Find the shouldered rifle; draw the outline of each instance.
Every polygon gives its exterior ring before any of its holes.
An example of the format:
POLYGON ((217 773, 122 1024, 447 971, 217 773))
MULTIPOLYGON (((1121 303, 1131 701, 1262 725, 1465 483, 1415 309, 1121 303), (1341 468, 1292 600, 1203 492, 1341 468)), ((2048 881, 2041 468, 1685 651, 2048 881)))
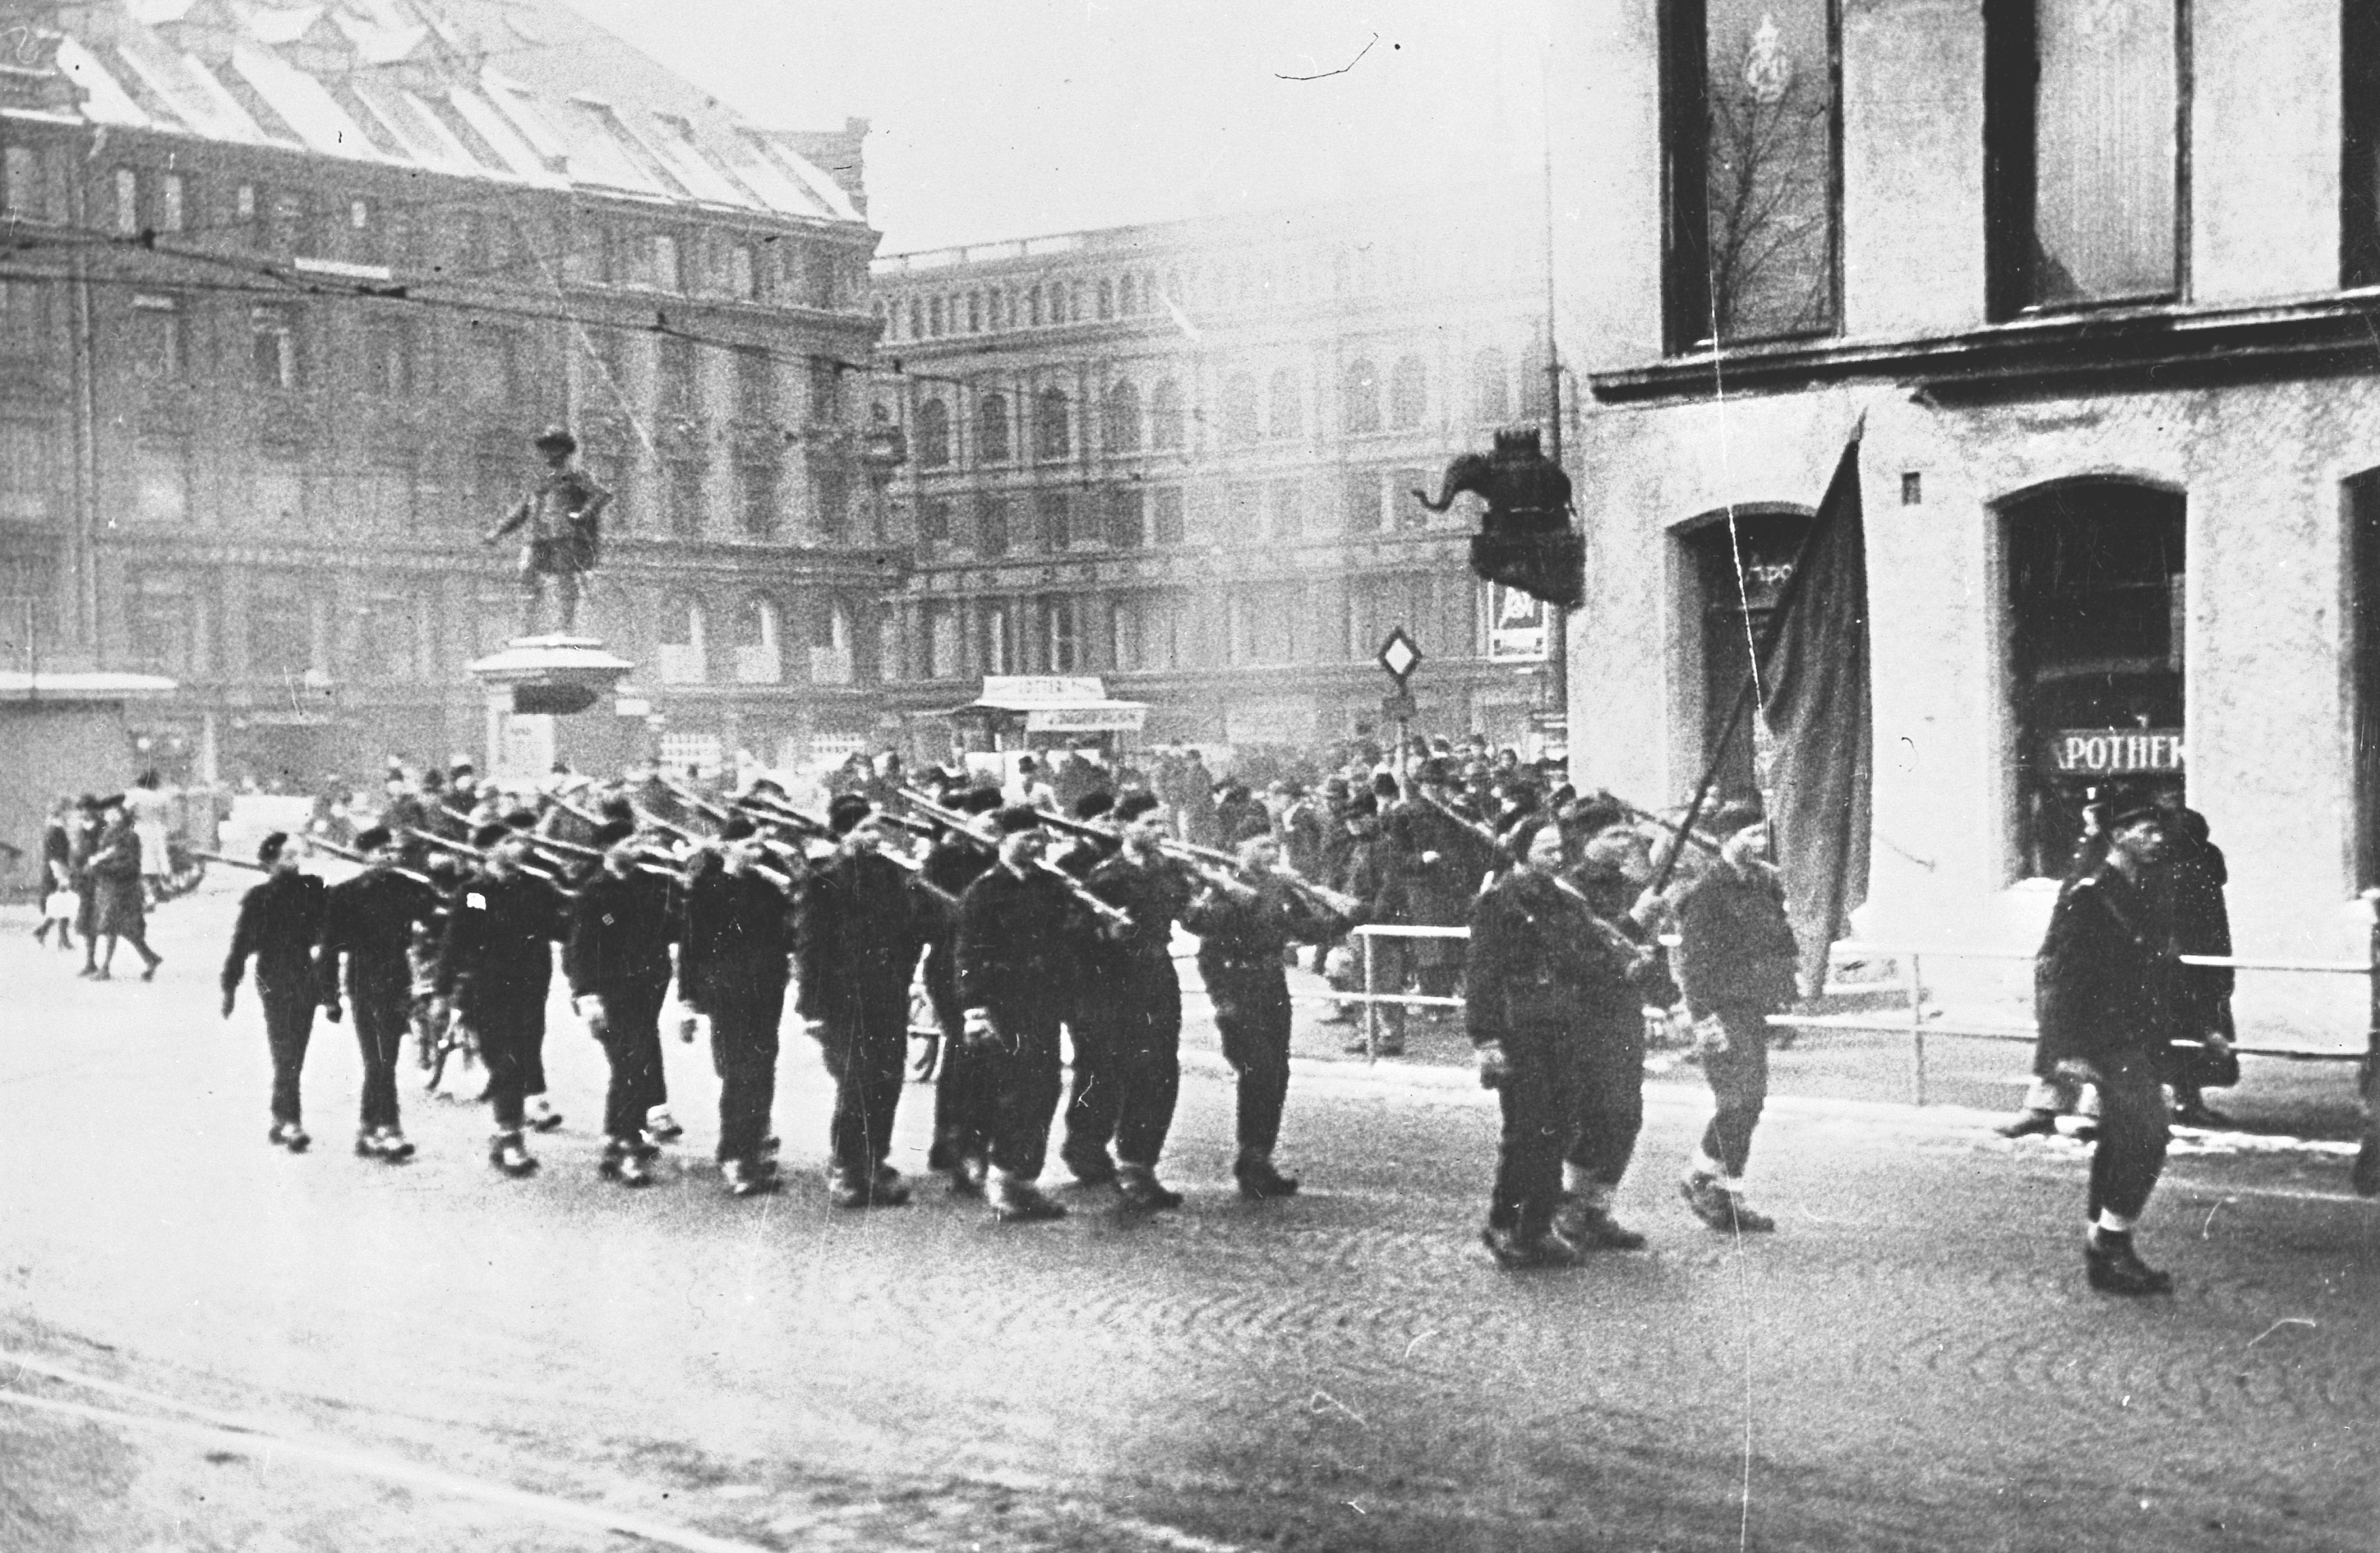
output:
MULTIPOLYGON (((1129 914, 1097 895, 1074 878, 1046 861, 1036 858, 1035 868, 1060 882, 1075 901, 1108 926, 1127 927, 1134 921, 1129 914)), ((996 854, 997 844, 977 834, 969 826, 970 817, 944 807, 915 789, 900 788, 901 795, 940 827, 996 854)))
MULTIPOLYGON (((407 827, 405 832, 437 849, 471 859, 484 866, 490 859, 489 852, 464 843, 439 837, 413 827, 407 827)), ((541 881, 566 898, 576 898, 579 892, 566 885, 550 870, 525 862, 520 865, 521 871, 541 881)))
MULTIPOLYGON (((324 837, 309 837, 311 845, 334 856, 368 867, 375 866, 369 858, 324 837)), ((398 876, 437 889, 436 883, 425 874, 401 867, 392 866, 388 870, 398 876)))
MULTIPOLYGON (((735 802, 748 815, 762 823, 771 823, 813 838, 832 842, 839 841, 827 820, 776 799, 748 795, 735 802)), ((949 908, 955 908, 959 898, 922 877, 922 862, 894 849, 880 847, 876 854, 905 872, 913 885, 949 908)))
POLYGON ((191 849, 190 856, 247 870, 269 874, 272 870, 269 866, 257 862, 239 858, 210 851, 191 849))
MULTIPOLYGON (((605 855, 605 850, 540 833, 532 833, 533 844, 537 847, 567 857, 600 861, 605 855)), ((649 851, 637 857, 636 866, 638 870, 674 880, 680 877, 680 868, 672 863, 658 862, 649 851)))

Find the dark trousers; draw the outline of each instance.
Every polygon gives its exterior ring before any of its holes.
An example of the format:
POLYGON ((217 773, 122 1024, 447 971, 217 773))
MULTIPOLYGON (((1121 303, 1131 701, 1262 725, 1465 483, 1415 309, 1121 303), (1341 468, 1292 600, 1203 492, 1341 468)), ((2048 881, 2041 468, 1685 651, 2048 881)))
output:
POLYGON ((1222 1054, 1236 1074, 1236 1137, 1242 1154, 1269 1154, 1277 1141, 1290 1075, 1289 1058, 1293 1012, 1284 978, 1276 968, 1269 979, 1209 977, 1222 1054))
POLYGON ((1116 1015, 1105 1003, 1104 989, 1087 989, 1066 1024, 1072 1060, 1068 1071, 1061 1157, 1071 1166, 1088 1169, 1108 1157, 1120 1109, 1112 1061, 1116 1015))
POLYGON ((275 1122, 296 1124, 301 1121, 301 1075, 317 1007, 313 989, 285 990, 260 984, 259 992, 264 1013, 268 1043, 273 1072, 271 1111, 275 1122))
POLYGON ((408 982, 365 982, 349 979, 348 1005, 360 1051, 363 1075, 359 1122, 365 1129, 397 1128, 401 1121, 395 1071, 409 1027, 410 990, 408 982))
POLYGON ((1070 1162, 1104 1157, 1111 1139, 1121 1162, 1153 1167, 1161 1155, 1178 1100, 1180 1079, 1179 1048, 1182 1015, 1179 986, 1169 963, 1160 973, 1147 973, 1139 985, 1096 987, 1074 1025, 1075 1061, 1062 1156, 1070 1162))
POLYGON ((989 1087, 985 1074, 987 1054, 964 1039, 964 1011, 960 1008, 948 949, 938 942, 925 962, 924 981, 942 1037, 935 1079, 934 1135, 928 1160, 930 1170, 955 1171, 963 1159, 981 1157, 988 1151, 990 1124, 989 1087))
POLYGON ((907 1011, 905 1002, 851 1013, 841 1010, 827 1021, 822 1036, 824 1062, 837 1087, 830 1125, 830 1158, 834 1168, 864 1182, 887 1159, 904 1083, 907 1044, 907 1011))
POLYGON ((1599 1184, 1616 1187, 1628 1168, 1643 1122, 1644 1026, 1641 1017, 1632 1011, 1626 1023, 1617 1018, 1589 1027, 1577 1052, 1572 1139, 1563 1159, 1599 1184))
POLYGON ((1728 1178, 1740 1178, 1745 1170, 1753 1134, 1765 1105, 1768 1078, 1767 1028, 1764 1013, 1724 1009, 1717 1011, 1729 1042, 1726 1052, 1705 1052, 1701 1062, 1716 1100, 1716 1110, 1701 1139, 1702 1152, 1719 1163, 1728 1178))
POLYGON ((718 1159, 752 1161, 759 1158, 770 1134, 784 990, 783 986, 754 988, 735 997, 717 1000, 710 1009, 713 1064, 720 1080, 718 1159))
POLYGON ((639 1139, 648 1111, 667 1100, 662 1076, 662 1052, 658 1022, 667 986, 666 981, 606 984, 595 989, 606 1012, 604 1033, 599 1037, 611 1069, 604 1111, 604 1132, 608 1138, 634 1141, 639 1139))
POLYGON ((2100 1111, 2099 1131, 2090 1167, 2086 1213, 2095 1220, 2102 1208, 2128 1218, 2137 1218, 2144 1209, 2161 1172, 2169 1139, 2169 1118, 2162 1085, 2154 1059, 2143 1051, 2093 1061, 2099 1075, 2100 1111))
POLYGON ((518 1132, 523 1125, 523 1105, 530 1062, 534 1062, 541 1093, 542 1081, 541 1052, 545 1021, 543 988, 534 997, 519 994, 472 1001, 464 1014, 479 1037, 481 1061, 487 1071, 486 1097, 491 1105, 498 1132, 518 1132))
POLYGON ((1059 1032, 1061 1020, 1055 1010, 1008 1011, 991 1010, 998 1033, 990 1046, 984 1071, 990 1091, 990 1165, 1028 1182, 1038 1178, 1046 1163, 1048 1139, 1062 1088, 1059 1032))
POLYGON ((1524 1240, 1544 1234, 1561 1196, 1561 1159, 1576 1109, 1577 1042, 1573 1031, 1553 1029, 1515 1033, 1504 1042, 1510 1071, 1498 1091, 1502 1119, 1498 1171, 1488 1220, 1491 1228, 1510 1230, 1524 1240))

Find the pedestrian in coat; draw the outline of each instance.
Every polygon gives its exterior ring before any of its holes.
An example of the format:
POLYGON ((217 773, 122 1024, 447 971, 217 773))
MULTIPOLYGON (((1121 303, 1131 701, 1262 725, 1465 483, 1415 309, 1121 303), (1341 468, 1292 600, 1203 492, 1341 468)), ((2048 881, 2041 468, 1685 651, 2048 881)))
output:
POLYGON ((274 831, 262 839, 257 854, 269 877, 244 894, 221 977, 221 1015, 229 1019, 249 962, 254 960, 257 989, 263 1009, 273 1074, 268 1142, 302 1153, 311 1141, 302 1127, 301 1078, 313 1021, 321 998, 314 956, 324 916, 326 892, 322 880, 299 871, 301 847, 284 832, 274 831))
POLYGON ((719 867, 698 872, 686 891, 679 974, 682 999, 710 1020, 714 1066, 720 1080, 718 1159, 729 1194, 744 1197, 774 1190, 776 1176, 771 1122, 782 1020, 794 946, 793 905, 783 888, 764 871, 764 846, 749 818, 732 817, 721 831, 719 867))
POLYGON ((603 1123, 606 1142, 598 1168, 601 1177, 633 1188, 651 1183, 649 1164, 661 1144, 681 1134, 668 1112, 659 1017, 674 972, 672 950, 678 936, 679 902, 674 880, 646 869, 642 863, 643 840, 631 821, 610 819, 592 831, 589 844, 602 855, 569 905, 564 966, 575 1006, 605 1053, 610 1071, 603 1123))
POLYGON ((74 843, 73 826, 77 812, 74 798, 62 795, 57 799, 44 825, 42 843, 42 916, 32 935, 44 943, 55 928, 62 952, 73 948, 77 899, 74 885, 74 843))
POLYGON ((97 977, 99 876, 91 867, 106 827, 102 803, 95 795, 85 795, 80 797, 71 834, 70 869, 77 896, 74 927, 84 941, 86 959, 79 975, 85 977, 97 977))
POLYGON ((882 855, 883 832, 873 806, 856 794, 834 798, 827 818, 837 843, 834 856, 811 871, 796 897, 795 953, 798 969, 797 1010, 819 1042, 837 1091, 830 1128, 829 1199, 838 1207, 897 1207, 908 1203, 910 1191, 888 1159, 905 1077, 911 986, 923 948, 937 928, 936 910, 909 875, 882 855))
MULTIPOLYGON (((2226 901, 2228 864, 2222 849, 2212 842, 2206 818, 2170 794, 2160 797, 2167 852, 2154 876, 2154 891, 2171 928, 2173 950, 2180 954, 2227 958, 2234 952, 2226 901)), ((2174 1037, 2197 1045, 2171 1048, 2167 1074, 2175 1100, 2175 1120, 2186 1125, 2204 1128, 2225 1126, 2228 1120, 2205 1103, 2203 1091, 2237 1078, 2236 1031, 2230 1008, 2236 973, 2228 966, 2180 965, 2177 972, 2174 1037)))
POLYGON ((129 941, 144 961, 141 980, 152 980, 163 958, 149 947, 145 938, 147 887, 142 871, 143 846, 129 812, 119 799, 107 807, 105 824, 87 867, 95 881, 95 927, 103 946, 94 979, 109 979, 118 940, 129 941))
POLYGON ((1767 843, 1767 822, 1756 808, 1738 804, 1714 817, 1713 831, 1722 838, 1719 858, 1681 902, 1679 976, 1717 1107, 1680 1186, 1690 1207, 1707 1225, 1724 1231, 1764 1232, 1775 1230, 1773 1219, 1744 1205, 1742 1183, 1751 1144, 1767 1093, 1768 1015, 1789 1009, 1797 999, 1795 940, 1786 916, 1781 880, 1764 856, 1767 843))
POLYGON ((355 1153, 396 1164, 416 1152, 403 1133, 395 1072, 410 1020, 413 978, 412 952, 417 937, 439 916, 440 903, 434 886, 399 867, 401 843, 387 828, 373 826, 357 835, 357 850, 365 859, 365 872, 328 889, 316 955, 315 980, 324 1015, 335 1024, 341 1018, 342 962, 347 1006, 351 1008, 363 1066, 361 1109, 355 1153))
POLYGON ((2166 849, 2163 815, 2151 804, 2136 801, 2119 806, 2109 820, 2107 859, 2060 893, 2036 961, 2036 1015, 2044 1061, 2085 1064, 2098 1086, 2101 1099, 2100 1132, 2093 1153, 2086 1202, 2085 1270, 2092 1288, 2130 1296, 2170 1292, 2171 1276, 2146 1266, 2133 1246, 2133 1233, 2161 1172, 2170 1133, 2161 1071, 2172 1032, 2180 968, 2170 950, 2170 926, 2159 916, 2152 876, 2166 849))
MULTIPOLYGON (((1408 876, 1400 848, 1382 831, 1377 797, 1367 793, 1351 801, 1344 821, 1353 844, 1337 888, 1358 901, 1348 926, 1406 924, 1412 920, 1407 897, 1408 876)), ((1403 992, 1408 960, 1404 939, 1380 937, 1371 940, 1372 991, 1393 994, 1403 992)), ((1359 1036, 1344 1047, 1350 1054, 1403 1055, 1407 1005, 1392 1002, 1376 1005, 1378 1038, 1375 1048, 1359 1036)), ((1332 984, 1349 991, 1363 986, 1363 949, 1355 949, 1344 974, 1332 984)))

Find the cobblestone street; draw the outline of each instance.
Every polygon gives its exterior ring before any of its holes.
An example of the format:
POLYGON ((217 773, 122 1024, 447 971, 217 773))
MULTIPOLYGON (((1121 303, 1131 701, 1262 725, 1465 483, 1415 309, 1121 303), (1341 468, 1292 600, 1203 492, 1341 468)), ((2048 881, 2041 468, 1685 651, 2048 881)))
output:
MULTIPOLYGON (((2081 1147, 1991 1137, 1981 1111, 1788 1098, 1763 1124, 1753 1176, 1782 1232, 1739 1245, 1691 1219, 1673 1185, 1706 1103, 1690 1084, 1658 1082, 1621 1211, 1653 1244, 1565 1273, 1500 1273, 1475 1244, 1495 1141, 1493 1101, 1459 1074, 1301 1066, 1282 1155, 1308 1189, 1287 1204, 1245 1205, 1229 1185, 1230 1093, 1210 1059, 1191 1060, 1169 1173, 1191 1196, 1183 1213, 1140 1219, 1076 1187, 1065 1223, 1005 1229, 929 1185, 906 1210, 837 1215, 818 1185, 826 1086, 808 1043, 789 1037, 778 1106, 791 1188, 777 1199, 729 1201, 708 1160, 713 1083, 698 1049, 671 1045, 673 1098, 689 1130, 656 1190, 631 1195, 595 1178, 601 1059, 558 1005, 547 1049, 565 1129, 538 1144, 546 1171, 522 1184, 489 1171, 476 1110, 407 1098, 419 1159, 395 1169, 347 1155, 357 1064, 346 1027, 317 1025, 303 1159, 264 1147, 264 1043, 251 1005, 225 1025, 211 1007, 229 897, 212 892, 160 914, 158 982, 84 983, 6 919, 0 1226, 0 1547, 135 1550, 708 1548, 2368 1548, 2380 1501, 2369 1470, 2380 1405, 2380 1270, 2374 1207, 2348 1194, 2341 1148, 2284 1140, 2184 1140, 2143 1231, 2143 1250, 2179 1280, 2173 1299, 2131 1304, 2090 1295, 2080 1268, 2081 1147)), ((921 1170, 929 1095, 912 1091, 895 1163, 921 1170)))

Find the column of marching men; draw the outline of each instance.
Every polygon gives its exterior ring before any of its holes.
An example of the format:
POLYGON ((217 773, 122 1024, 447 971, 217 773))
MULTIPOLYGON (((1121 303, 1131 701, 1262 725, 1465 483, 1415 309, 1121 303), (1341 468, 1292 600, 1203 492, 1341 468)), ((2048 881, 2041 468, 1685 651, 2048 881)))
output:
POLYGON ((739 1197, 776 1190, 778 1142, 770 1124, 787 994, 835 1087, 826 1167, 830 1200, 844 1208, 899 1207, 911 1192, 888 1158, 908 1065, 913 985, 923 985, 939 1031, 927 1065, 938 1068, 930 1168, 1013 1223, 1064 1216, 1038 1184, 1063 1104, 1062 1159, 1079 1182, 1113 1185, 1126 1205, 1151 1211, 1183 1204, 1158 1175, 1179 1091, 1182 993, 1171 949, 1176 927, 1192 931, 1239 1092, 1237 1183, 1249 1199, 1281 1198, 1297 1188, 1272 1162, 1287 1085, 1291 1007, 1282 965, 1296 944, 1321 945, 1344 933, 1360 907, 1285 870, 1270 836, 1247 839, 1233 855, 1181 844, 1163 804, 1146 793, 1087 799, 1071 820, 972 790, 940 803, 912 791, 894 812, 850 795, 810 815, 767 782, 716 806, 684 789, 619 795, 589 811, 562 798, 469 828, 449 808, 426 809, 421 826, 368 828, 345 847, 273 833, 263 839, 221 975, 225 1018, 252 966, 273 1068, 271 1143, 305 1152, 300 1080, 316 1020, 353 1020, 365 1077, 355 1153, 396 1164, 414 1156, 401 1120, 397 1076, 409 1033, 421 1037, 424 1066, 460 1040, 478 1057, 493 1123, 488 1159, 508 1178, 540 1169, 528 1137, 563 1124, 546 1092, 543 1056, 556 946, 572 1008, 608 1059, 600 1176, 630 1188, 654 1183, 653 1159, 684 1132, 669 1110, 662 1021, 671 997, 708 1025, 720 1089, 717 1159, 725 1190, 739 1197), (360 864, 357 876, 332 886, 300 867, 310 844, 360 864), (1068 1091, 1061 1031, 1075 1056, 1068 1091))

